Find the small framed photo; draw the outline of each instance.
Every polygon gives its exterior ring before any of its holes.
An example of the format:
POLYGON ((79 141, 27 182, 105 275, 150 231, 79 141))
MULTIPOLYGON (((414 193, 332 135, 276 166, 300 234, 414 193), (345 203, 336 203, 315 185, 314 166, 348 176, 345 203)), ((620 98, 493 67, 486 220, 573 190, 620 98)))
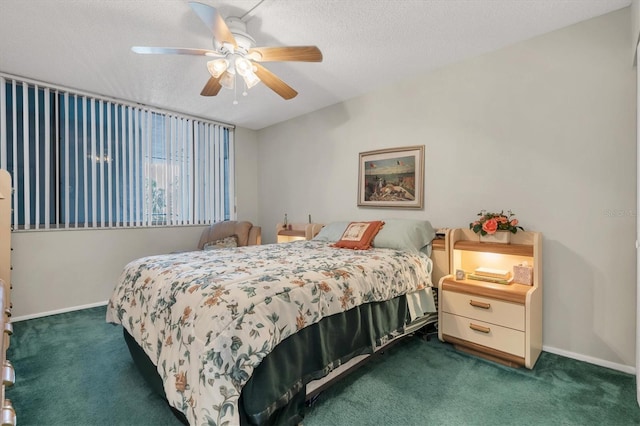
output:
POLYGON ((410 208, 423 209, 424 179, 424 145, 385 149, 359 153, 358 206, 365 207, 410 208))
POLYGON ((466 276, 465 271, 460 269, 457 269, 455 274, 456 280, 464 280, 466 276))

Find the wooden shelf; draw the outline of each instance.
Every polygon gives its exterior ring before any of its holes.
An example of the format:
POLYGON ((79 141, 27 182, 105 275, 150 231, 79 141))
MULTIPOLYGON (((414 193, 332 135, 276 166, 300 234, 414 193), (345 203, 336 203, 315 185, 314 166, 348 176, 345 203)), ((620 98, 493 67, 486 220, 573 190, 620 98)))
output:
POLYGON ((277 235, 288 236, 296 236, 305 237, 305 230, 293 230, 283 229, 279 231, 278 231, 277 235))
POLYGON ((527 285, 515 283, 507 284, 500 284, 482 281, 468 280, 457 280, 446 278, 442 285, 442 290, 447 290, 489 297, 500 300, 517 303, 524 304, 528 293, 534 289, 534 287, 527 285))
POLYGON ((464 240, 455 241, 454 249, 459 250, 496 253, 501 254, 533 257, 534 251, 533 245, 512 244, 489 243, 464 240))

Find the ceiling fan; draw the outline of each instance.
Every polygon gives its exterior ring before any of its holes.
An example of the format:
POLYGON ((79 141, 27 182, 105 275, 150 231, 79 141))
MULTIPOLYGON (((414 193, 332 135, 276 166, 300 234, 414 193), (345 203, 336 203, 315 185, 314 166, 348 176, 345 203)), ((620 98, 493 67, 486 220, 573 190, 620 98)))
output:
POLYGON ((226 22, 214 7, 197 2, 188 2, 192 9, 212 32, 213 36, 213 49, 152 47, 134 46, 131 51, 141 54, 174 54, 204 56, 215 58, 207 63, 207 68, 211 76, 201 92, 202 96, 216 96, 222 87, 233 89, 236 83, 236 75, 241 76, 248 89, 261 82, 286 100, 294 98, 298 93, 273 73, 259 63, 264 62, 292 61, 313 62, 321 62, 323 58, 320 50, 315 46, 254 47, 256 42, 246 31, 246 23, 237 17, 228 17, 226 22))

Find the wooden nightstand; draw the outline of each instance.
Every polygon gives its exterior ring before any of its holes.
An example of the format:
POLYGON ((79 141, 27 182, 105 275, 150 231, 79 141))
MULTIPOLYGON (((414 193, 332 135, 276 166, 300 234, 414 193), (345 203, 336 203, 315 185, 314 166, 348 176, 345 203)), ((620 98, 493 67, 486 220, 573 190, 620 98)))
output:
POLYGON ((447 276, 439 284, 439 340, 450 342, 458 349, 507 365, 533 367, 542 349, 542 307, 541 234, 537 232, 521 232, 512 235, 512 244, 481 243, 473 232, 465 229, 455 229, 450 236, 452 272, 461 269, 468 273, 479 267, 485 267, 511 270, 513 266, 526 262, 532 266, 533 274, 532 285, 516 283, 502 284, 466 279, 456 279, 454 275, 447 276))
POLYGON ((283 227, 283 223, 279 223, 276 225, 277 243, 284 243, 299 240, 311 240, 320 230, 324 225, 319 223, 297 224, 291 224, 291 229, 283 227))

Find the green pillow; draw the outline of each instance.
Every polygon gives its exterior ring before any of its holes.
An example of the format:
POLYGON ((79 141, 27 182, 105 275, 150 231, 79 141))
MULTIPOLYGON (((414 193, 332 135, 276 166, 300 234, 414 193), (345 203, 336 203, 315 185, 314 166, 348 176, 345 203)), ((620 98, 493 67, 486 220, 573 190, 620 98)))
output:
POLYGON ((313 240, 321 241, 334 242, 339 241, 350 222, 344 221, 346 222, 333 222, 325 225, 315 237, 313 237, 313 240))

